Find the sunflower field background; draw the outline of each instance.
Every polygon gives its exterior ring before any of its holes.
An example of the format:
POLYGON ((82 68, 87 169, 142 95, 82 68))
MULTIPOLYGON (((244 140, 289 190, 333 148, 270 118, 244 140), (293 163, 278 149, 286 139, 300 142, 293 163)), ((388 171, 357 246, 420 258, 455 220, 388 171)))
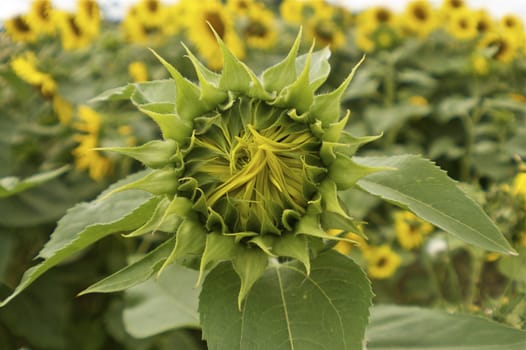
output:
MULTIPOLYGON (((484 9, 468 7, 462 0, 444 0, 438 7, 425 0, 409 1, 403 11, 395 12, 386 7, 370 7, 358 12, 320 0, 232 0, 180 1, 170 4, 154 0, 138 0, 119 21, 107 20, 96 0, 77 0, 75 13, 55 9, 49 0, 35 0, 27 13, 5 20, 0 36, 0 299, 7 299, 54 230, 57 222, 76 203, 90 201, 112 183, 144 168, 139 162, 103 148, 139 146, 160 136, 159 126, 135 107, 148 101, 148 94, 163 94, 159 91, 145 91, 128 98, 148 81, 170 79, 170 75, 149 48, 165 59, 184 76, 195 82, 199 79, 184 47, 188 47, 212 72, 222 70, 225 61, 211 27, 231 52, 258 74, 287 55, 302 27, 302 46, 328 53, 331 70, 320 92, 334 91, 365 54, 340 102, 351 113, 345 129, 357 137, 381 134, 380 139, 362 146, 359 155, 372 157, 411 154, 428 158, 447 173, 467 195, 482 207, 518 254, 513 256, 491 252, 469 245, 410 212, 353 187, 342 192, 341 198, 364 234, 333 229, 326 234, 344 238, 332 248, 359 264, 371 281, 374 305, 365 337, 368 349, 424 349, 440 346, 453 349, 468 346, 516 350, 526 348, 526 78, 526 24, 513 14, 497 18, 484 9), (131 90, 114 90, 125 85, 131 90)), ((157 247, 161 239, 158 232, 132 239, 112 235, 65 259, 0 310, 0 349, 208 349, 193 311, 196 295, 182 295, 179 285, 170 282, 171 275, 186 272, 171 270, 119 293, 77 295, 81 291, 157 247)), ((193 275, 182 277, 193 288, 193 275)))

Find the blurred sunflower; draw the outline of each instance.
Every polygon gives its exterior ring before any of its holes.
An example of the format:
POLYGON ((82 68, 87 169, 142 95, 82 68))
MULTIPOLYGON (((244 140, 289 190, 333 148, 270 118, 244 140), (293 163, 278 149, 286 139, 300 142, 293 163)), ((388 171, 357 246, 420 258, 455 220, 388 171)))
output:
MULTIPOLYGON (((368 249, 368 245, 365 239, 361 236, 352 232, 349 232, 343 235, 347 240, 341 240, 337 242, 333 249, 344 255, 348 255, 355 246, 361 250, 359 251, 364 251, 368 249)), ((335 236, 342 234, 342 230, 332 229, 327 231, 328 235, 335 236)))
POLYGON ((485 35, 478 44, 480 48, 484 49, 489 48, 494 48, 495 51, 492 57, 497 60, 504 63, 508 63, 512 61, 516 56, 520 46, 517 37, 513 33, 504 31, 502 32, 490 32, 485 35))
POLYGON ((188 1, 178 1, 177 3, 166 5, 162 13, 162 21, 161 30, 163 35, 170 36, 175 35, 181 32, 185 24, 183 19, 187 16, 187 5, 188 1))
POLYGON ((345 43, 345 35, 339 26, 333 21, 331 17, 324 15, 317 15, 312 17, 307 21, 306 28, 306 34, 309 39, 314 39, 316 44, 321 47, 328 46, 333 50, 342 47, 345 43))
POLYGON ((473 12, 467 8, 463 8, 451 13, 446 29, 454 38, 461 40, 467 40, 472 39, 478 35, 477 24, 477 19, 473 12))
POLYGON ((416 0, 409 2, 402 17, 403 28, 410 33, 414 33, 423 38, 437 28, 439 22, 437 16, 437 15, 429 2, 425 0, 416 0))
POLYGON ((518 34, 524 32, 524 27, 522 21, 518 16, 510 14, 509 14, 502 17, 499 22, 499 28, 506 31, 511 31, 518 34))
POLYGON ((246 15, 247 19, 245 27, 243 29, 243 34, 248 46, 262 49, 266 49, 272 47, 276 43, 278 36, 277 22, 273 12, 260 4, 253 4, 247 11, 246 15))
POLYGON ((248 16, 251 8, 255 5, 262 5, 257 7, 262 8, 263 8, 263 4, 259 3, 257 3, 253 0, 227 0, 226 4, 227 10, 235 16, 248 16))
POLYGON ((128 72, 130 76, 134 82, 142 82, 148 80, 148 71, 147 67, 144 62, 138 61, 132 61, 128 66, 128 72))
POLYGON ((93 0, 78 0, 77 5, 76 20, 78 21, 78 25, 83 28, 86 33, 93 38, 99 35, 100 29, 101 15, 101 11, 97 1, 93 0))
POLYGON ((59 95, 55 94, 52 101, 53 108, 61 124, 68 125, 73 115, 73 106, 66 100, 59 95))
POLYGON ((374 31, 378 26, 383 25, 394 25, 395 21, 395 15, 389 8, 381 6, 374 6, 365 10, 357 16, 357 24, 360 29, 365 30, 374 31))
POLYGON ((372 247, 364 252, 364 254, 367 264, 367 271, 369 276, 374 279, 385 279, 393 276, 396 271, 401 263, 401 257, 397 253, 393 251, 389 245, 383 245, 376 247, 372 247))
POLYGON ((397 239, 401 247, 408 250, 418 247, 422 244, 423 238, 434 230, 433 226, 427 222, 422 220, 412 213, 408 211, 402 211, 394 213, 394 226, 397 239))
POLYGON ((54 32, 56 28, 55 23, 53 19, 53 10, 52 6, 51 1, 47 0, 34 0, 31 5, 30 9, 27 15, 27 20, 33 28, 38 28, 39 35, 44 34, 50 34, 54 32))
POLYGON ((71 13, 63 12, 59 12, 57 16, 58 20, 59 30, 61 35, 61 39, 63 50, 70 51, 84 48, 90 45, 92 41, 92 38, 90 34, 90 29, 84 27, 80 24, 76 15, 71 13))
POLYGON ((88 170, 91 178, 96 181, 100 181, 110 174, 112 169, 112 165, 110 159, 101 155, 100 151, 94 150, 99 144, 100 132, 102 121, 102 117, 94 110, 82 104, 78 109, 79 122, 73 124, 74 129, 82 132, 74 135, 74 139, 80 144, 71 152, 75 158, 75 165, 78 170, 88 170))
POLYGON ((493 30, 494 30, 495 25, 493 20, 486 10, 482 10, 484 9, 479 9, 473 13, 475 18, 476 24, 476 28, 479 35, 483 35, 493 30))
POLYGON ((522 172, 520 173, 519 173, 514 177, 511 189, 511 193, 516 196, 523 196, 526 200, 526 172, 522 172))
POLYGON ((359 48, 367 52, 370 52, 376 49, 386 49, 392 47, 398 40, 399 34, 396 25, 396 17, 392 11, 384 7, 379 6, 377 7, 371 7, 360 14, 357 20, 357 27, 355 33, 355 39, 359 48))
POLYGON ((214 69, 220 69, 223 64, 221 50, 210 27, 211 26, 217 34, 225 43, 228 48, 240 59, 244 58, 245 53, 243 45, 234 28, 233 18, 229 16, 228 12, 222 3, 217 0, 207 0, 202 2, 192 2, 189 6, 188 10, 189 12, 187 24, 188 34, 189 39, 193 42, 200 54, 207 62, 210 67, 214 69))
POLYGON ((452 15, 456 13, 457 11, 467 9, 467 7, 464 0, 444 0, 440 8, 440 13, 443 19, 447 21, 451 16, 452 15))
POLYGON ((12 69, 19 78, 39 89, 40 93, 45 97, 52 97, 56 92, 57 87, 55 82, 51 75, 40 71, 37 66, 37 56, 32 52, 26 52, 13 58, 10 63, 12 69))
POLYGON ((127 13, 121 22, 120 28, 123 33, 126 41, 133 43, 148 43, 149 31, 143 24, 137 14, 137 10, 135 6, 133 6, 128 9, 127 13))
POLYGON ((280 13, 282 18, 287 22, 291 24, 302 24, 310 18, 314 16, 331 17, 333 14, 333 7, 323 0, 306 0, 302 1, 294 0, 284 0, 280 5, 280 13))
POLYGON ((4 27, 7 33, 11 38, 12 40, 20 42, 32 42, 36 41, 38 36, 36 30, 30 23, 25 15, 19 15, 4 21, 4 27))
POLYGON ((153 28, 160 27, 161 23, 160 18, 162 18, 164 9, 164 5, 158 0, 141 0, 135 5, 136 11, 136 15, 145 26, 149 28, 153 28))

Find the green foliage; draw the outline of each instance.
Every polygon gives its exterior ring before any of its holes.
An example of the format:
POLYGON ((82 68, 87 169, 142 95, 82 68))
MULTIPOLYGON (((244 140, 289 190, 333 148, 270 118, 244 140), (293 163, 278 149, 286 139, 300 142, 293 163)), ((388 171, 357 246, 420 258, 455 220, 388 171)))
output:
POLYGON ((368 318, 368 310, 372 296, 368 281, 362 270, 351 260, 334 252, 326 252, 312 260, 311 271, 308 276, 298 262, 270 265, 260 279, 256 282, 243 302, 242 309, 238 311, 236 299, 240 281, 229 264, 221 264, 206 277, 200 297, 199 308, 203 332, 211 349, 357 349, 362 347, 362 340, 368 318), (353 298, 341 297, 352 294, 353 298), (230 326, 225 327, 225 318, 230 326))
POLYGON ((91 33, 79 49, 70 50, 61 26, 46 34, 43 26, 36 42, 14 42, 8 23, 0 36, 0 295, 0 348, 71 349, 324 349, 431 349, 498 348, 513 350, 525 347, 526 283, 524 279, 526 234, 526 178, 522 161, 526 156, 526 70, 522 21, 510 16, 488 24, 489 31, 465 39, 450 26, 459 18, 470 24, 481 13, 443 8, 429 13, 434 29, 410 27, 411 10, 396 15, 377 6, 351 15, 335 5, 302 3, 300 30, 286 12, 287 0, 280 9, 267 1, 227 19, 223 2, 213 9, 184 0, 173 6, 154 2, 138 2, 120 23, 100 22, 98 17, 86 28, 80 6, 74 21, 77 35, 91 33), (253 166, 271 173, 268 183, 236 192, 255 172, 225 180, 257 152, 265 154, 253 166), (277 33, 271 46, 258 48, 249 36, 258 27, 260 40, 277 33), (302 151, 290 139, 302 140, 305 135, 313 136, 302 151), (275 139, 264 140, 264 128, 278 128, 275 139), (212 194, 215 187, 230 187, 224 199, 212 194), (386 303, 417 304, 423 308, 382 306, 386 303), (145 75, 132 70, 136 63, 144 63, 145 75), (207 41, 212 31, 220 45, 207 41), (25 65, 14 65, 17 58, 26 58, 25 65), (261 193, 261 203, 248 193, 261 193), (35 266, 30 260, 40 249, 35 266), (297 56, 309 44, 308 53, 297 56), (376 295, 373 308, 371 287, 376 295))
POLYGON ((367 331, 367 350, 416 349, 422 350, 431 349, 491 349, 516 350, 523 349, 526 345, 526 332, 511 328, 507 326, 478 317, 460 314, 449 314, 443 311, 423 309, 424 308, 384 305, 371 308, 371 324, 367 331), (415 337, 415 333, 426 336, 415 337))
POLYGON ((394 157, 357 159, 359 163, 369 166, 393 167, 397 171, 374 173, 358 181, 358 185, 364 190, 400 205, 408 208, 422 218, 463 240, 469 243, 485 249, 507 254, 516 254, 499 230, 479 206, 460 189, 454 183, 445 173, 428 161, 415 156, 398 156, 394 157))

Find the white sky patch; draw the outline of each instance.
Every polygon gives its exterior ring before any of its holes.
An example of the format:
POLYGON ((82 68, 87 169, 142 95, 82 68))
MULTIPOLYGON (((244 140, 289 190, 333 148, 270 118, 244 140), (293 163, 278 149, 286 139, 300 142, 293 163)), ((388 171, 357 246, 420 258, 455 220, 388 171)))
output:
MULTIPOLYGON (((467 4, 473 8, 485 8, 496 18, 509 13, 517 15, 521 17, 526 21, 526 0, 504 0, 500 1, 490 0, 466 0, 467 4)), ((343 5, 354 11, 358 11, 371 6, 380 5, 386 6, 396 11, 401 11, 410 0, 329 0, 330 2, 343 5)), ((103 10, 107 18, 113 19, 122 17, 129 6, 138 2, 138 0, 99 0, 98 3, 103 10)), ((28 11, 33 0, 0 0, 0 21, 28 11)), ((52 0, 53 7, 69 11, 75 11, 76 0, 52 0)), ((430 0, 430 2, 438 6, 443 2, 440 0, 430 0)), ((177 0, 164 0, 163 3, 173 3, 177 0)))

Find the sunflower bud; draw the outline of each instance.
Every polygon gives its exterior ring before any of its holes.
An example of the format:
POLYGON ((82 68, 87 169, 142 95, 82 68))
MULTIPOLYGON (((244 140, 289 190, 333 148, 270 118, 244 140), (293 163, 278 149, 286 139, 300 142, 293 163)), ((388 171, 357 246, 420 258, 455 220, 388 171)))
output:
POLYGON ((267 266, 270 257, 275 261, 291 258, 301 261, 308 272, 310 267, 310 258, 328 240, 344 240, 348 238, 326 234, 328 229, 359 232, 359 228, 343 207, 338 197, 338 190, 350 188, 359 178, 376 170, 353 163, 352 157, 358 147, 377 137, 353 137, 344 130, 350 112, 341 118, 340 100, 354 73, 354 69, 335 91, 314 95, 330 73, 328 48, 297 57, 301 36, 300 32, 286 58, 257 76, 231 53, 216 35, 224 57, 224 66, 221 74, 210 71, 187 49, 187 53, 196 71, 199 85, 190 82, 165 60, 156 55, 174 79, 176 94, 173 104, 145 105, 138 107, 160 125, 164 139, 133 148, 114 148, 114 150, 136 158, 152 169, 145 177, 118 190, 137 188, 146 190, 163 197, 148 223, 129 235, 134 236, 155 230, 176 233, 176 243, 159 272, 170 263, 199 257, 200 273, 221 261, 230 260, 241 279, 240 303, 267 266))

